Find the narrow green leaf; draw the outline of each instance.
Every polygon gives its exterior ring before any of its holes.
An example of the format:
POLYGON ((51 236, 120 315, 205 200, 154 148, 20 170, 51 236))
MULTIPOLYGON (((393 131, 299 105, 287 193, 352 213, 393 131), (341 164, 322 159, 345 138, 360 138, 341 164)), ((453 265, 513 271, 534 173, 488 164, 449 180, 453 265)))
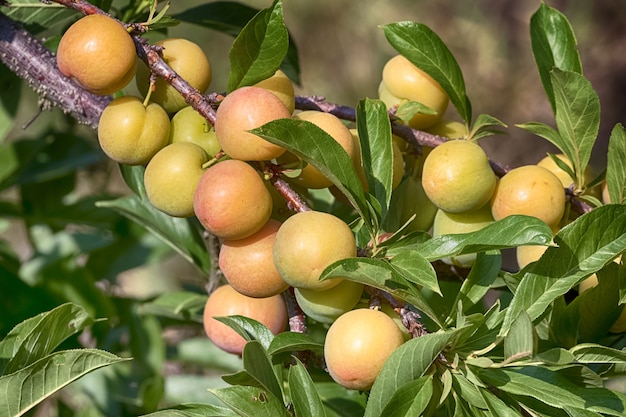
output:
POLYGON ((591 364, 605 364, 626 363, 626 351, 620 350, 597 344, 585 343, 572 347, 569 351, 578 363, 591 364))
POLYGON ((481 388, 485 387, 478 385, 471 381, 464 375, 460 373, 453 373, 453 385, 455 393, 460 397, 466 400, 471 406, 479 408, 486 409, 487 405, 484 398, 481 393, 481 388))
POLYGON ((393 394, 387 405, 380 415, 386 417, 406 417, 419 416, 426 409, 430 402, 433 394, 433 375, 428 376, 424 376, 409 382, 399 387, 393 394))
POLYGON ((301 361, 294 357, 296 364, 289 367, 288 380, 293 407, 298 417, 327 417, 325 408, 314 383, 307 369, 301 361))
POLYGON ((610 136, 609 141, 607 157, 606 182, 610 202, 616 204, 622 204, 626 203, 626 130, 621 124, 617 124, 613 129, 610 136))
POLYGON ((436 273, 431 263, 423 257, 419 251, 415 250, 406 250, 391 258, 389 262, 400 275, 408 281, 419 285, 432 291, 441 296, 442 294, 438 282, 436 273))
POLYGON ((575 407, 565 406, 564 409, 570 417, 600 417, 603 415, 602 414, 592 411, 585 409, 575 407))
POLYGON ((566 350, 562 348, 555 348, 542 352, 536 355, 534 359, 548 365, 566 365, 570 364, 575 361, 575 357, 571 352, 566 350))
POLYGON ((553 110, 555 110, 555 99, 549 72, 555 67, 564 70, 582 74, 582 66, 576 43, 574 32, 566 16, 554 8, 548 6, 542 1, 538 9, 532 16, 530 22, 530 31, 532 50, 542 83, 553 110))
POLYGON ((226 404, 232 409, 236 411, 239 416, 246 417, 291 417, 282 401, 269 392, 256 387, 242 386, 234 386, 220 389, 209 389, 210 392, 226 404))
POLYGON ((240 415, 228 408, 223 407, 211 404, 193 403, 188 403, 186 404, 182 404, 155 412, 143 415, 140 417, 237 417, 240 415))
POLYGON ((406 21, 381 26, 390 45, 415 65, 428 74, 440 84, 467 125, 471 122, 472 115, 471 104, 467 96, 462 72, 452 53, 438 35, 425 25, 410 21, 406 21))
POLYGON ((516 361, 531 357, 535 354, 537 340, 532 322, 528 316, 522 312, 512 324, 511 328, 504 340, 504 356, 507 361, 516 361))
POLYGON ((404 385, 423 376, 441 352, 455 335, 453 331, 438 333, 433 333, 409 340, 390 355, 372 387, 365 413, 365 417, 375 417, 384 416, 383 411, 389 405, 394 393, 404 385))
POLYGON ((562 143, 559 147, 572 163, 575 175, 575 185, 582 187, 585 183, 584 172, 588 164, 593 146, 597 138, 600 124, 600 103, 599 98, 590 82, 582 75, 575 72, 563 71, 555 68, 551 73, 551 81, 555 96, 556 122, 562 143))
POLYGON ((481 114, 477 116, 471 131, 468 138, 475 141, 485 137, 497 134, 502 134, 505 133, 498 128, 505 127, 506 129, 507 125, 506 124, 493 116, 485 114, 481 114))
POLYGON ((254 84, 273 75, 279 67, 287 53, 289 45, 289 35, 284 22, 282 4, 282 0, 275 0, 272 6, 259 12, 255 17, 250 20, 237 36, 234 41, 229 54, 231 69, 228 82, 228 91, 230 92, 240 87, 254 84))
POLYGON ((357 107, 357 124, 362 164, 369 187, 369 192, 375 196, 382 209, 382 216, 384 217, 388 209, 391 198, 393 174, 393 153, 390 121, 385 104, 379 100, 365 99, 360 101, 357 107))
POLYGON ((337 186, 341 192, 345 195, 364 220, 365 227, 371 227, 374 220, 371 216, 372 211, 366 199, 362 186, 350 157, 341 146, 326 132, 312 123, 306 121, 294 119, 280 119, 268 123, 256 129, 251 132, 273 143, 280 145, 317 169, 337 186))
POLYGON ((425 114, 436 115, 437 113, 435 110, 419 102, 413 101, 405 101, 407 102, 402 102, 395 112, 394 115, 399 119, 405 122, 407 122, 413 118, 417 114, 425 114))
POLYGON ((272 356, 288 352, 308 350, 319 351, 323 350, 323 344, 316 341, 308 334, 289 332, 283 332, 275 336, 272 340, 267 350, 269 355, 272 356))
POLYGON ((176 218, 168 215, 154 208, 148 200, 144 200, 134 194, 117 199, 97 202, 95 207, 103 207, 115 210, 144 228, 167 244, 185 259, 194 265, 201 271, 208 275, 210 271, 211 260, 200 232, 202 228, 195 218, 176 218))
POLYGON ((545 223, 538 219, 530 216, 514 215, 495 222, 478 231, 469 233, 444 235, 436 236, 420 245, 418 249, 426 259, 431 261, 461 254, 495 250, 522 245, 544 245, 549 243, 552 237, 552 233, 550 229, 545 223))
POLYGON ((515 126, 525 130, 547 140, 560 149, 564 147, 562 138, 557 130, 550 126, 540 122, 527 122, 529 123, 519 124, 515 125, 515 126))
POLYGON ((441 320, 415 285, 405 279, 386 260, 371 258, 349 258, 334 263, 328 266, 321 274, 320 280, 330 278, 335 276, 339 276, 377 288, 387 292, 399 299, 409 303, 432 319, 438 326, 443 327, 441 320))
POLYGON ((248 341, 256 340, 261 344, 263 348, 268 349, 274 337, 273 333, 265 326, 256 320, 244 316, 236 315, 223 317, 214 317, 214 318, 230 327, 245 339, 248 341))
POLYGON ((0 366, 0 374, 9 374, 29 365, 51 353, 55 348, 69 337, 81 331, 86 327, 92 324, 93 320, 84 308, 78 305, 67 303, 18 325, 0 342, 0 364, 6 366, 0 366))
POLYGON ((7 416, 20 416, 65 386, 88 373, 99 368, 126 360, 107 352, 95 349, 82 349, 78 350, 55 352, 13 373, 0 377, 0 415, 7 416))
POLYGON ((491 414, 487 414, 496 417, 522 417, 526 414, 523 414, 519 411, 510 407, 501 399, 495 395, 487 389, 480 388, 479 392, 485 400, 488 410, 491 414))
POLYGON ((616 205, 610 205, 597 208, 583 215, 559 231, 553 240, 559 247, 549 247, 540 259, 522 271, 521 281, 508 309, 500 334, 505 336, 513 322, 522 311, 526 312, 533 321, 543 314, 550 304, 591 274, 596 272, 626 249, 626 206, 616 205))
POLYGON ((259 341, 255 340, 247 343, 244 347, 242 354, 244 369, 266 390, 272 393, 277 398, 282 398, 283 394, 281 386, 278 380, 269 357, 266 351, 259 341))
POLYGON ((45 30, 55 29, 60 30, 65 26, 82 16, 82 15, 71 9, 57 4, 44 4, 35 0, 21 0, 18 2, 12 2, 10 8, 3 10, 6 15, 12 19, 23 24, 30 33, 37 34, 45 30))
POLYGON ((198 322, 202 322, 202 311, 207 299, 207 295, 189 291, 175 291, 162 294, 152 301, 144 303, 140 306, 139 313, 154 315, 181 320, 192 320, 198 322))

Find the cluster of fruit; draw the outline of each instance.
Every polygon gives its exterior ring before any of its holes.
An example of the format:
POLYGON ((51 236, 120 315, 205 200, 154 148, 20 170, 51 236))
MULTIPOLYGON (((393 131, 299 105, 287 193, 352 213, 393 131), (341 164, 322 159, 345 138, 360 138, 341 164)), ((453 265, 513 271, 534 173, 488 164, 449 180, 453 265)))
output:
MULTIPOLYGON (((149 69, 136 60, 134 41, 120 23, 103 15, 90 15, 76 22, 64 35, 58 47, 58 69, 95 94, 111 94, 125 87, 134 77, 144 97, 122 96, 110 102, 99 121, 98 138, 103 151, 116 163, 145 166, 144 182, 148 200, 159 210, 177 218, 195 216, 207 231, 220 239, 219 266, 227 282, 211 293, 204 309, 204 327, 209 338, 224 351, 241 354, 245 340, 214 317, 240 315, 258 320, 275 333, 285 330, 288 315, 281 294, 292 286, 298 305, 309 318, 329 326, 325 341, 324 357, 330 376, 346 388, 369 390, 387 357, 408 338, 406 332, 394 317, 395 311, 364 308, 364 285, 340 277, 319 281, 322 271, 333 262, 357 256, 357 247, 353 231, 342 219, 321 211, 285 212, 286 203, 259 170, 267 160, 282 168, 291 167, 297 174, 287 179, 294 189, 303 191, 333 187, 333 183, 314 167, 283 148, 248 132, 273 120, 291 118, 313 123, 330 135, 348 153, 367 192, 367 183, 362 165, 357 131, 332 114, 316 111, 295 111, 294 87, 288 77, 279 70, 273 76, 253 86, 240 87, 225 96, 216 111, 214 126, 187 104, 180 94, 162 79, 151 80, 149 69)), ((421 156, 402 138, 393 138, 393 187, 407 187, 397 201, 406 231, 423 230, 437 235, 472 232, 514 213, 538 217, 557 232, 564 214, 566 199, 564 188, 571 184, 571 178, 559 179, 553 160, 514 169, 498 180, 483 149, 469 135, 465 124, 442 119, 450 100, 439 84, 399 54, 388 61, 383 70, 378 97, 392 110, 413 105, 414 111, 405 119, 408 126, 450 139, 433 149, 423 148, 421 156)), ((185 39, 168 39, 158 43, 164 61, 193 87, 204 94, 211 83, 211 64, 199 46, 185 39)), ((452 265, 470 267, 476 255, 471 254, 445 260, 452 265)))

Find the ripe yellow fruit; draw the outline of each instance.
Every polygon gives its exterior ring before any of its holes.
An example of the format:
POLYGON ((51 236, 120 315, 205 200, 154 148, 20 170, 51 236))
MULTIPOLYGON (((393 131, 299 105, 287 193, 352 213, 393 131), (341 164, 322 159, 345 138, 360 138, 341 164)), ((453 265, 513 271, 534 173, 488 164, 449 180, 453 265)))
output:
MULTIPOLYGON (((556 164, 550 156, 546 156, 537 163, 538 166, 541 166, 553 172, 560 180, 564 188, 569 188, 574 183, 574 179, 556 164)), ((588 165, 585 170, 583 177, 584 183, 580 185, 583 187, 590 183, 595 177, 594 171, 592 167, 588 165)), ((585 190, 585 194, 593 195, 597 197, 601 197, 601 187, 597 186, 585 190)), ((572 168, 572 162, 563 154, 556 154, 555 156, 571 168, 572 168)))
POLYGON ((131 37, 121 24, 112 18, 99 14, 94 14, 83 17, 76 22, 66 31, 62 37, 57 50, 57 64, 60 71, 65 75, 76 80, 80 85, 94 94, 109 95, 125 87, 135 75, 137 61, 134 43, 131 37))
POLYGON ((484 206, 492 196, 496 185, 497 179, 489 163, 486 153, 477 143, 465 140, 450 140, 434 148, 425 159, 422 172, 422 184, 425 192, 429 199, 440 209, 452 213, 459 213, 472 211, 484 206))
POLYGON ((426 114, 416 114, 407 124, 416 129, 425 129, 431 127, 443 117, 449 102, 449 98, 443 89, 435 80, 404 57, 399 55, 391 58, 384 66, 382 74, 382 81, 379 87, 379 97, 389 108, 408 100, 419 102, 438 112, 434 115, 426 114))
POLYGON ((548 247, 549 246, 537 245, 527 245, 525 246, 518 246, 516 249, 516 258, 518 266, 520 270, 527 266, 529 264, 538 260, 544 254, 548 247))
POLYGON ((278 97, 283 103, 291 114, 295 109, 295 94, 293 84, 284 72, 280 70, 277 70, 274 75, 255 84, 254 86, 264 88, 278 97))
POLYGON ((469 131, 467 127, 464 123, 458 121, 442 119, 434 125, 428 128, 427 132, 440 136, 445 137, 451 139, 461 139, 469 137, 469 131))
POLYGON ((536 217, 543 221, 555 231, 558 230, 559 224, 564 213, 566 200, 562 183, 557 176, 547 169, 536 165, 527 165, 513 169, 503 176, 498 183, 492 199, 492 213, 495 220, 500 220, 510 215, 518 214, 536 217))
POLYGON ((387 359, 405 340, 402 333, 392 318, 383 312, 376 310, 364 308, 350 311, 340 316, 330 327, 327 333, 324 348, 324 357, 330 376, 339 384, 349 389, 360 390, 367 390, 371 388, 387 359))
MULTIPOLYGON (((162 48, 162 58, 178 75, 201 93, 206 92, 212 80, 212 69, 209 59, 199 45, 186 39, 180 38, 169 38, 154 43, 162 48)), ((160 104, 168 113, 175 113, 187 105, 185 100, 179 92, 162 78, 157 78, 154 91, 151 93, 150 100, 160 104)), ((140 65, 137 71, 136 83, 139 90, 144 96, 148 93, 150 72, 146 65, 140 65)))
POLYGON ((238 315, 244 316, 258 321, 265 325, 272 333, 277 334, 285 330, 287 322, 287 314, 286 307, 281 295, 264 298, 254 298, 243 295, 236 291, 229 285, 222 285, 212 292, 206 302, 203 314, 203 323, 206 334, 215 345, 226 352, 237 354, 241 354, 247 341, 232 329, 214 318, 238 315))

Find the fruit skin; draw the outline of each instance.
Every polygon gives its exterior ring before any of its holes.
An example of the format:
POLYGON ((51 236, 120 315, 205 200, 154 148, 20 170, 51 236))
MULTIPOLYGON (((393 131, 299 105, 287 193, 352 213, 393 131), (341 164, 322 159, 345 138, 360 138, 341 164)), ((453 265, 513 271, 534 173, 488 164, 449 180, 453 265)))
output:
POLYGON ((296 288, 294 291, 298 304, 307 316, 321 323, 331 323, 344 313, 355 307, 360 300, 363 290, 363 284, 347 280, 344 280, 328 290, 321 291, 309 290, 302 288, 296 288))
POLYGON ((109 158, 119 163, 130 165, 144 165, 162 148, 168 144, 170 121, 167 114, 162 107, 155 103, 150 103, 145 107, 139 98, 132 96, 122 96, 109 103, 100 117, 98 128, 98 139, 101 147, 109 158))
POLYGON ((288 284, 284 282, 276 268, 273 259, 273 244, 281 223, 271 218, 259 231, 243 239, 233 240, 223 240, 219 255, 219 267, 229 284, 237 291, 249 297, 262 298, 280 294, 288 288, 288 284))
POLYGON ((349 311, 338 318, 330 327, 327 333, 324 348, 324 357, 330 376, 339 384, 349 389, 360 390, 366 390, 370 389, 388 357, 400 346, 404 343, 404 337, 395 322, 386 314, 377 310, 363 308, 349 311))
POLYGON ((220 104, 216 113, 215 129, 218 142, 226 154, 232 158, 247 161, 263 161, 277 158, 284 153, 285 149, 247 131, 261 126, 271 121, 283 118, 291 118, 291 113, 279 98, 264 88, 250 86, 240 88, 228 94, 220 104))
POLYGON ((414 129, 425 129, 431 127, 441 119, 446 111, 449 102, 449 98, 443 89, 435 80, 404 57, 400 55, 396 55, 386 62, 382 72, 382 81, 379 87, 379 96, 389 108, 406 100, 419 102, 435 110, 438 113, 433 115, 417 114, 407 123, 414 129))
MULTIPOLYGON (((433 236, 438 236, 448 234, 461 234, 474 232, 480 230, 494 222, 489 204, 487 204, 479 209, 471 212, 461 213, 447 213, 440 209, 436 213, 433 225, 433 236)), ((470 268, 473 264, 476 258, 476 253, 469 253, 441 259, 445 263, 464 268, 470 268)))
POLYGON ((227 352, 240 355, 246 343, 245 339, 228 326, 214 319, 216 317, 239 315, 254 319, 265 325, 272 333, 277 334, 285 330, 287 322, 287 313, 284 301, 280 295, 264 298, 254 298, 243 295, 236 291, 229 285, 222 285, 212 292, 206 302, 203 314, 203 324, 205 332, 211 341, 221 349, 227 352))
POLYGON ((537 217, 551 227, 553 231, 557 230, 565 209, 565 192, 559 178, 547 169, 536 165, 526 165, 514 169, 505 174, 499 181, 493 196, 491 206, 494 220, 500 220, 510 215, 519 214, 537 217))
POLYGON ((178 142, 166 146, 154 155, 146 167, 144 174, 144 181, 147 197, 154 206, 161 211, 174 217, 189 217, 194 215, 193 203, 194 193, 200 178, 204 172, 202 165, 208 160, 208 156, 204 149, 190 142, 178 142))
POLYGON ((338 277, 322 281, 318 280, 324 269, 333 262, 352 257, 356 257, 356 243, 353 233, 346 223, 333 215, 327 213, 314 211, 298 212, 284 221, 278 232, 274 245, 273 252, 274 261, 279 272, 285 281, 293 287, 319 291, 328 289, 340 283, 343 279, 338 277))
POLYGON ((206 119, 191 106, 187 106, 178 111, 171 119, 170 138, 170 143, 183 142, 191 142, 203 148, 209 156, 213 157, 219 152, 221 148, 217 140, 214 128, 206 119))
POLYGON ((458 121, 452 120, 442 119, 432 126, 427 129, 427 132, 440 136, 445 137, 451 139, 461 139, 469 137, 469 131, 467 127, 464 123, 458 121))
POLYGON ((255 84, 254 86, 263 88, 275 95, 280 99, 291 114, 293 114, 295 107, 295 94, 293 84, 291 81, 283 71, 279 69, 270 77, 255 84))
MULTIPOLYGON (((293 117, 297 119, 313 123, 331 136, 346 152, 350 157, 353 162, 359 159, 352 135, 350 131, 339 118, 329 113, 313 110, 309 110, 298 113, 293 117)), ((311 165, 306 165, 299 176, 292 181, 302 187, 313 189, 320 189, 329 187, 334 184, 327 178, 316 168, 311 165)))
MULTIPOLYGON (((549 155, 539 161, 537 165, 546 168, 555 174, 561 182, 564 188, 569 188, 574 183, 574 179, 556 164, 549 155)), ((584 184, 581 184, 583 187, 594 180, 595 176, 592 167, 588 165, 585 170, 583 176, 584 184)), ((596 187, 585 189, 583 194, 590 194, 600 198, 601 196, 601 188, 596 186, 596 187)), ((555 154, 554 156, 565 163, 571 168, 573 168, 569 159, 563 154, 555 154)))
POLYGON ((483 150, 477 143, 465 140, 450 140, 436 147, 429 153, 424 162, 422 174, 422 183, 425 193, 435 206, 447 212, 454 213, 468 212, 479 208, 489 202, 496 186, 497 178, 490 166, 487 156, 483 150))
POLYGON ((399 227, 403 226, 415 213, 415 216, 404 230, 405 232, 428 231, 431 227, 438 209, 430 200, 425 193, 421 181, 412 176, 408 176, 393 193, 390 208, 398 211, 399 221, 399 227))
POLYGON ((198 219, 207 231, 223 239, 242 239, 251 235, 261 229, 269 219, 272 211, 272 198, 262 179, 255 169, 246 163, 238 160, 225 160, 209 167, 200 178, 194 194, 194 211, 198 219))
POLYGON ((527 266, 529 264, 536 261, 544 254, 548 247, 549 246, 537 245, 526 245, 524 246, 518 246, 516 249, 516 258, 518 266, 520 270, 527 266))
MULTIPOLYGON (((168 38, 155 43, 156 46, 162 47, 162 58, 178 75, 201 93, 206 92, 212 80, 212 68, 208 58, 199 45, 186 39, 180 38, 168 38)), ((159 104, 169 113, 175 113, 187 105, 182 95, 162 78, 157 78, 155 85, 155 90, 151 93, 150 100, 159 104)), ((137 70, 136 85, 142 95, 146 96, 150 85, 150 71, 145 65, 140 65, 137 70)))
POLYGON ((83 17, 68 28, 62 37, 57 50, 57 66, 63 74, 74 79, 83 87, 94 94, 103 95, 109 95, 125 87, 135 75, 136 69, 136 52, 134 43, 130 35, 119 22, 107 16, 99 14, 94 14, 83 17))

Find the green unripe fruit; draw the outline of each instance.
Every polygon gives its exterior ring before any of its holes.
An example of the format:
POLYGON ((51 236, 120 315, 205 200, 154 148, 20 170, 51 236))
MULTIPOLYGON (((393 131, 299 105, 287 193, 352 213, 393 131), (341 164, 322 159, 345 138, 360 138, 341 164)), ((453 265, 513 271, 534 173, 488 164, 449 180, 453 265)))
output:
POLYGON ((344 280, 330 289, 321 291, 309 290, 302 288, 296 288, 294 292, 298 304, 307 316, 321 323, 331 323, 342 314, 354 308, 360 300, 363 290, 363 284, 347 280, 344 280))
POLYGON ((124 96, 114 100, 107 105, 100 118, 98 128, 98 139, 102 149, 108 157, 119 163, 129 165, 144 165, 162 148, 168 143, 170 124, 169 117, 162 107, 155 103, 151 103, 144 107, 139 98, 131 96, 124 96))
POLYGON ((328 213, 311 211, 297 213, 285 220, 278 232, 274 244, 273 255, 276 266, 283 279, 290 285, 296 288, 302 288, 312 290, 326 290, 340 283, 342 278, 335 278, 319 281, 320 275, 327 266, 336 261, 356 256, 356 243, 353 233, 346 223, 340 219, 328 213))
POLYGON ((420 181, 412 176, 408 176, 393 193, 391 203, 391 208, 398 213, 399 219, 399 227, 410 221, 405 230, 407 232, 424 231, 428 231, 432 226, 437 209, 427 196, 420 181))
POLYGON ((450 140, 434 148, 425 159, 422 174, 422 184, 427 197, 439 208, 447 212, 454 213, 468 212, 484 206, 490 199, 495 189, 497 179, 489 163, 487 156, 483 150, 477 143, 464 140, 450 140))
POLYGON ((155 154, 148 164, 144 173, 144 183, 147 196, 151 203, 159 210, 174 217, 189 217, 194 215, 193 200, 195 191, 200 178, 204 172, 202 166, 208 159, 207 153, 197 145, 187 142, 179 142, 168 145, 155 154))
POLYGON ((209 156, 214 157, 221 149, 216 137, 215 131, 209 122, 191 106, 187 106, 180 110, 171 118, 170 143, 183 142, 191 142, 203 148, 209 156))

